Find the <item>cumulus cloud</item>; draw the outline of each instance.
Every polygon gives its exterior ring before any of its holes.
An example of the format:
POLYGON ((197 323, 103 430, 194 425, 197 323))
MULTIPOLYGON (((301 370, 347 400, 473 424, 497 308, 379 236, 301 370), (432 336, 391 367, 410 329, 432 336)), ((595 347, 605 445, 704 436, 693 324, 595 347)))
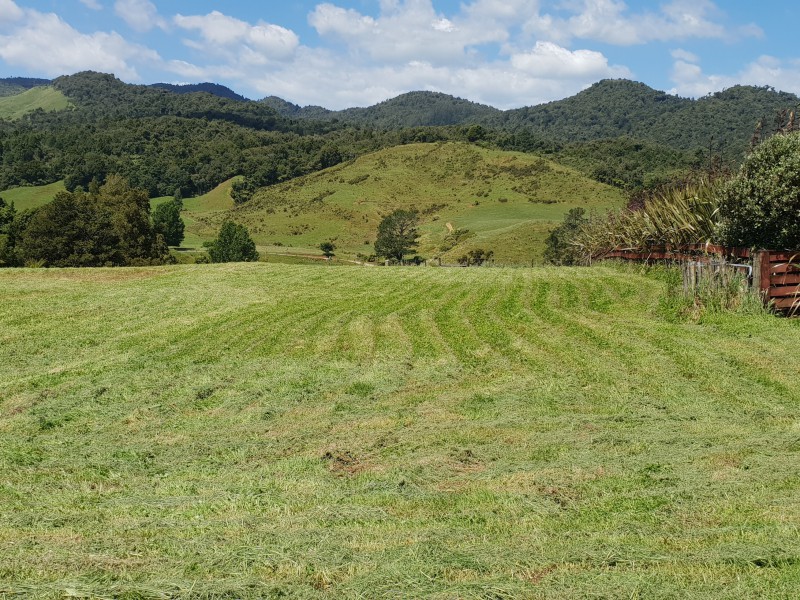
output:
POLYGON ((627 46, 643 44, 654 41, 664 41, 690 39, 729 39, 740 37, 761 35, 761 29, 752 24, 729 29, 721 21, 721 12, 711 0, 674 0, 660 6, 658 12, 650 11, 633 14, 622 0, 576 0, 565 5, 571 9, 572 15, 565 18, 557 17, 547 14, 537 14, 526 22, 525 29, 530 33, 549 39, 564 42, 575 38, 598 41, 614 45, 627 46))
POLYGON ((247 64, 256 65, 265 64, 271 61, 283 61, 292 57, 299 45, 299 37, 292 31, 277 25, 261 22, 254 25, 226 15, 218 11, 213 11, 206 15, 185 16, 179 14, 174 17, 174 22, 179 28, 199 33, 202 41, 187 39, 185 43, 196 50, 239 60, 247 64))
POLYGON ((381 15, 376 18, 364 15, 353 9, 345 9, 329 3, 319 4, 309 16, 309 22, 321 36, 336 39, 346 45, 353 56, 364 56, 383 63, 402 64, 412 60, 422 60, 437 64, 446 64, 465 60, 473 54, 471 50, 483 44, 505 42, 509 36, 507 29, 491 19, 482 21, 460 14, 449 18, 436 12, 430 0, 407 0, 382 3, 381 15))
POLYGON ((97 32, 90 34, 80 33, 55 14, 44 14, 29 10, 24 24, 9 35, 0 35, 0 58, 8 64, 51 76, 57 76, 89 69, 113 73, 128 80, 139 80, 139 75, 134 65, 161 60, 157 53, 145 47, 130 43, 116 33, 97 32))
POLYGON ((24 13, 16 3, 12 0, 0 0, 0 24, 17 21, 21 19, 24 15, 24 13))
POLYGON ((782 60, 772 56, 764 55, 746 65, 736 73, 726 74, 706 74, 702 68, 698 56, 691 60, 687 57, 677 57, 672 69, 671 78, 675 86, 670 92, 686 96, 700 97, 738 84, 775 87, 782 90, 800 94, 800 60, 782 60))
POLYGON ((167 23, 165 19, 159 15, 158 10, 154 4, 149 0, 117 0, 114 5, 115 13, 121 18, 133 29, 139 32, 147 32, 157 27, 163 29, 167 29, 167 23))
POLYGON ((556 79, 619 77, 628 77, 632 74, 626 67, 610 67, 607 58, 600 52, 588 50, 581 50, 571 51, 551 42, 537 42, 532 51, 513 55, 511 59, 511 65, 522 72, 533 76, 556 79))

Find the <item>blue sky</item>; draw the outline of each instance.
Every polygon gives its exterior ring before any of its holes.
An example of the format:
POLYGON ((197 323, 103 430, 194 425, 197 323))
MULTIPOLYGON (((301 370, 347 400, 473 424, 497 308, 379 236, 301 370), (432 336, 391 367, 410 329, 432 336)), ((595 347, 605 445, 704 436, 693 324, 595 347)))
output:
POLYGON ((88 69, 112 73, 132 83, 217 81, 253 99, 273 94, 302 105, 317 104, 332 108, 369 105, 408 91, 422 89, 440 91, 503 108, 537 104, 569 96, 603 78, 631 78, 682 96, 698 97, 737 84, 767 85, 800 94, 800 49, 794 40, 796 10, 791 2, 769 1, 664 0, 660 2, 609 0, 321 0, 247 2, 232 0, 224 3, 197 0, 0 0, 0 76, 52 77, 88 69))

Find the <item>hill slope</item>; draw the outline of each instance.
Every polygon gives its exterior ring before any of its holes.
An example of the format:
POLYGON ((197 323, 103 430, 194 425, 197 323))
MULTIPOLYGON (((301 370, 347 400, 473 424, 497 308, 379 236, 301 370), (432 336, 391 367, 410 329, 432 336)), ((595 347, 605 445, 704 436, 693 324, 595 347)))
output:
POLYGON ((71 106, 69 99, 62 93, 53 87, 37 86, 17 94, 0 97, 0 119, 6 119, 13 120, 18 119, 27 114, 40 109, 46 112, 65 110, 71 106))
POLYGON ((798 432, 800 397, 796 380, 797 322, 744 315, 697 324, 666 323, 654 310, 663 286, 651 278, 603 269, 477 269, 289 267, 277 265, 241 264, 139 269, 0 270, 0 594, 32 598, 579 598, 793 598, 800 578, 798 432))
MULTIPOLYGON (((419 250, 424 257, 443 256, 444 260, 453 262, 471 248, 492 249, 499 263, 529 263, 540 256, 542 243, 548 232, 567 210, 576 206, 601 209, 623 204, 619 190, 592 181, 572 170, 529 154, 496 151, 462 143, 434 144, 411 144, 383 150, 293 181, 263 189, 250 201, 230 212, 230 217, 247 225, 259 245, 279 245, 313 250, 323 241, 333 239, 342 255, 371 254, 378 223, 382 217, 396 208, 415 208, 421 212, 421 238, 419 250), (448 252, 441 250, 450 229, 469 229, 474 235, 448 252)), ((218 214, 215 219, 203 219, 209 233, 215 231, 222 217, 218 214)))

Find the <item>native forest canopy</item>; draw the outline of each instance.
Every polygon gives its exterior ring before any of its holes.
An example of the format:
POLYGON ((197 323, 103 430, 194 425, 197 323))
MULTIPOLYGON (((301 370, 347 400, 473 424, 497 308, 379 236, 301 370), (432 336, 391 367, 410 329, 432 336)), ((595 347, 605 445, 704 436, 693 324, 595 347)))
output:
MULTIPOLYGON (((113 175, 152 198, 192 198, 210 194, 222 184, 243 216, 261 206, 265 212, 253 222, 265 233, 259 243, 272 243, 267 232, 281 230, 261 224, 269 210, 295 215, 337 193, 335 186, 370 174, 344 175, 305 201, 296 187, 285 188, 280 199, 271 190, 334 167, 347 166, 373 153, 411 146, 428 153, 427 144, 462 144, 486 152, 519 153, 573 170, 572 179, 587 178, 620 191, 617 202, 700 173, 732 171, 739 165, 750 147, 775 131, 794 126, 793 111, 800 103, 797 96, 767 88, 739 86, 696 100, 675 97, 627 80, 604 80, 570 98, 548 104, 504 111, 441 93, 411 92, 370 107, 334 111, 321 107, 301 107, 273 96, 254 102, 223 86, 211 83, 183 86, 166 84, 128 85, 109 74, 85 72, 49 80, 11 77, 0 81, 0 191, 60 185, 70 194, 102 185, 113 175)), ((463 168, 463 181, 436 173, 432 178, 449 180, 444 194, 471 200, 475 206, 488 201, 507 204, 495 210, 515 212, 514 198, 540 204, 555 203, 556 209, 539 218, 538 243, 559 218, 575 207, 591 208, 584 183, 550 183, 558 192, 542 194, 540 176, 531 165, 515 173, 497 165, 482 169, 483 184, 477 180, 474 158, 463 168), (500 192, 491 186, 498 169, 520 181, 508 184, 500 192)), ((398 207, 397 193, 385 193, 380 174, 382 161, 374 161, 370 197, 353 199, 381 204, 376 213, 363 216, 373 229, 379 219, 395 209, 423 210, 421 227, 440 217, 437 207, 447 207, 431 195, 398 207)), ((196 218, 196 229, 219 227, 228 215, 196 218)), ((440 157, 442 171, 460 171, 443 152, 440 157)), ((375 241, 365 229, 350 235, 367 245, 375 241)), ((308 248, 326 241, 338 241, 334 230, 327 239, 308 238, 308 248)), ((532 220, 532 213, 518 210, 513 218, 532 220)), ((307 232, 309 224, 299 223, 294 229, 298 236, 307 232)), ((421 192, 413 188, 404 192, 407 199, 421 192)), ((275 245, 286 244, 286 238, 274 239, 275 245)))

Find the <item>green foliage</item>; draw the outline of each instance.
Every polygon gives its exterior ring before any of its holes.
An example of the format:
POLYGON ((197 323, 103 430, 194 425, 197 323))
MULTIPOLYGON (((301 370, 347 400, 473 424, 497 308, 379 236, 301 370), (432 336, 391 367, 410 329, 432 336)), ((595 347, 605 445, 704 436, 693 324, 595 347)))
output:
POLYGON ((15 251, 14 264, 36 263, 45 266, 61 267, 108 266, 159 264, 172 261, 162 237, 156 234, 150 222, 149 199, 144 191, 131 188, 125 180, 118 176, 112 176, 105 185, 94 188, 88 192, 59 192, 52 202, 32 212, 20 214, 14 221, 12 238, 15 251))
POLYGON ((185 225, 181 217, 182 200, 173 200, 159 204, 154 210, 152 215, 153 227, 155 232, 162 235, 168 246, 179 246, 184 238, 185 225))
POLYGON ((246 227, 231 221, 225 221, 222 226, 217 237, 208 247, 208 251, 211 262, 217 263, 230 262, 245 262, 258 261, 259 255, 246 227))
POLYGON ((329 259, 334 256, 335 256, 334 252, 336 248, 335 244, 330 241, 323 241, 319 247, 325 257, 329 259))
POLYGON ((709 269, 709 276, 698 280, 694 289, 684 290, 681 267, 667 266, 662 268, 659 276, 666 284, 665 294, 659 299, 659 313, 669 320, 679 322, 685 321, 700 322, 715 315, 726 314, 751 315, 765 315, 769 312, 758 292, 750 287, 746 277, 739 273, 733 274, 724 271, 715 273, 709 269))
POLYGON ((475 237, 475 233, 466 228, 458 228, 449 233, 445 236, 439 249, 443 252, 447 252, 454 248, 459 244, 468 239, 475 237))
POLYGON ((9 224, 13 221, 17 211, 15 207, 14 202, 8 203, 2 198, 0 198, 0 234, 7 234, 9 224))
POLYGON ((584 223, 570 236, 571 242, 580 253, 582 260, 587 261, 613 250, 630 250, 645 251, 649 248, 666 246, 681 247, 686 245, 712 243, 718 241, 720 225, 719 183, 700 180, 657 191, 645 199, 643 206, 634 209, 628 208, 596 216, 584 223))
POLYGON ((377 236, 374 247, 376 255, 402 262, 404 256, 412 251, 418 244, 419 233, 417 228, 419 221, 419 215, 415 210, 397 209, 382 219, 378 227, 377 236))
POLYGON ((458 259, 459 264, 466 266, 479 266, 489 261, 493 258, 494 252, 490 250, 487 251, 481 248, 477 248, 471 250, 458 259))
POLYGON ((775 135, 756 147, 746 159, 740 170, 722 190, 720 208, 722 223, 721 236, 728 244, 749 247, 781 249, 800 249, 800 146, 800 131, 795 133, 775 135))
POLYGON ((545 242, 545 250, 543 256, 545 261, 557 265, 574 265, 579 263, 581 259, 581 254, 579 250, 574 244, 574 240, 583 225, 588 221, 585 209, 577 207, 569 210, 565 216, 563 222, 551 231, 545 242))

